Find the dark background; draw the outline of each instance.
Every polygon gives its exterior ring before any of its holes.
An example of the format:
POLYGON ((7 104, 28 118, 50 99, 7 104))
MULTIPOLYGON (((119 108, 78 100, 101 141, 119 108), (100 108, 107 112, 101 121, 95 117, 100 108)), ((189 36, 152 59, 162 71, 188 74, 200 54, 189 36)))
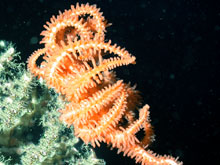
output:
MULTIPOLYGON (((215 1, 187 0, 119 0, 94 0, 86 1, 64 0, 0 0, 0 39, 11 41, 16 44, 17 50, 21 52, 22 60, 26 61, 27 57, 35 50, 40 47, 39 42, 41 39, 40 33, 43 29, 45 22, 49 20, 52 15, 57 15, 59 10, 69 9, 71 4, 75 5, 76 2, 85 3, 96 4, 101 10, 106 19, 114 25, 107 28, 106 38, 119 45, 126 48, 130 52, 137 57, 137 64, 132 66, 122 68, 118 74, 118 77, 125 79, 126 82, 136 83, 144 99, 144 103, 148 103, 151 106, 150 113, 156 136, 156 140, 149 148, 159 154, 170 154, 187 164, 220 164, 219 141, 220 128, 219 124, 220 96, 219 86, 220 82, 219 74, 220 64, 219 38, 220 28, 220 4, 215 1)), ((125 165, 131 165, 135 164, 133 160, 116 154, 116 150, 110 151, 104 143, 101 148, 95 148, 98 158, 104 158, 108 165, 116 164, 125 165)))

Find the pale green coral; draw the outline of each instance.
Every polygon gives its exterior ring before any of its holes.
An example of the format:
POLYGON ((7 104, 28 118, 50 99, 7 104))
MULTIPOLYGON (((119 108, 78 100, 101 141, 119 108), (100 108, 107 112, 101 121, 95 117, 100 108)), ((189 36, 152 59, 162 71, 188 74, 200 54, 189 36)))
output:
POLYGON ((56 94, 51 88, 49 91, 44 82, 40 81, 33 77, 29 72, 25 70, 25 63, 18 63, 19 55, 11 43, 4 41, 0 41, 0 164, 22 164, 26 165, 51 164, 63 164, 102 165, 106 164, 102 159, 97 159, 94 152, 91 147, 82 143, 78 138, 74 137, 73 128, 66 128, 59 120, 59 114, 58 110, 64 108, 65 102, 60 95, 56 94))

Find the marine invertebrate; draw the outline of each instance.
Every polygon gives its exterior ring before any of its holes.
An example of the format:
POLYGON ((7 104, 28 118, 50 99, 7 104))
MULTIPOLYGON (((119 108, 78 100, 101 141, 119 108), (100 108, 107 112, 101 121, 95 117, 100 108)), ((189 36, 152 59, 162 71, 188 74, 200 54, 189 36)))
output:
POLYGON ((81 138, 86 144, 91 143, 94 147, 100 145, 100 142, 105 142, 117 148, 119 152, 124 152, 124 154, 136 159, 136 162, 140 162, 143 164, 178 164, 177 160, 169 156, 156 156, 150 151, 145 149, 152 140, 152 129, 149 120, 149 105, 145 105, 139 110, 139 119, 135 119, 135 113, 140 103, 140 97, 137 91, 131 86, 116 78, 116 74, 110 70, 123 65, 135 64, 135 57, 130 54, 127 50, 123 49, 116 45, 112 45, 110 40, 105 43, 105 27, 109 25, 96 7, 88 4, 82 5, 77 4, 76 7, 72 6, 70 10, 65 10, 62 14, 61 11, 57 17, 53 16, 48 23, 44 26, 46 30, 42 31, 43 38, 41 42, 45 47, 36 51, 30 56, 28 63, 28 68, 34 75, 44 79, 49 87, 64 95, 68 102, 67 106, 61 112, 60 120, 64 121, 68 126, 73 125, 76 136, 81 138), (138 139, 135 134, 142 128, 145 132, 145 137, 138 139), (36 63, 40 56, 44 59, 38 67, 36 63), (108 57, 109 53, 112 57, 108 57))

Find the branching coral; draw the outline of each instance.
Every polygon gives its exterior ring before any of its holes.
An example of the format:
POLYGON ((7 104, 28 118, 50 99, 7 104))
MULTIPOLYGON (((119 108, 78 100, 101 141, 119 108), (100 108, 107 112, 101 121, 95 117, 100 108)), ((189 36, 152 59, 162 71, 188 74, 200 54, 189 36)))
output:
POLYGON ((25 70, 25 65, 18 62, 19 56, 15 49, 13 44, 5 41, 0 41, 0 164, 21 164, 25 165, 38 164, 80 164, 105 165, 104 161, 96 158, 91 146, 87 146, 81 143, 78 138, 74 137, 72 129, 66 129, 58 119, 59 113, 57 110, 64 107, 65 102, 52 89, 48 90, 43 81, 39 80, 39 81, 32 77, 30 73, 25 70))

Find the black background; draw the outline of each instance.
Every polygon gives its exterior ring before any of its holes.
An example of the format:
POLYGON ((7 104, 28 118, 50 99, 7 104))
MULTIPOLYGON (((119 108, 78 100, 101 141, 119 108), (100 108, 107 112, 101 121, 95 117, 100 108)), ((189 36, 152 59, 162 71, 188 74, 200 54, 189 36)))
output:
MULTIPOLYGON (((35 50, 42 46, 38 44, 41 39, 40 33, 43 29, 45 22, 49 20, 52 15, 57 15, 59 10, 69 9, 71 4, 75 5, 76 2, 85 3, 96 4, 101 10, 106 19, 114 25, 107 28, 106 40, 111 38, 112 42, 126 48, 131 53, 137 57, 137 64, 120 69, 118 73, 119 77, 132 84, 137 84, 137 89, 140 90, 145 102, 151 106, 150 113, 156 136, 156 140, 149 148, 159 154, 170 154, 187 164, 220 164, 219 144, 220 130, 219 123, 220 97, 219 88, 220 80, 219 76, 220 70, 220 45, 219 41, 220 25, 220 14, 219 3, 212 1, 188 0, 119 0, 92 0, 88 1, 62 0, 0 0, 0 39, 11 41, 16 44, 17 50, 21 52, 22 60, 26 61, 27 57, 35 50)), ((100 148, 95 148, 98 158, 104 158, 108 165, 116 164, 125 165, 131 165, 135 164, 133 160, 122 156, 122 154, 117 155, 116 150, 111 151, 104 143, 100 148)))

